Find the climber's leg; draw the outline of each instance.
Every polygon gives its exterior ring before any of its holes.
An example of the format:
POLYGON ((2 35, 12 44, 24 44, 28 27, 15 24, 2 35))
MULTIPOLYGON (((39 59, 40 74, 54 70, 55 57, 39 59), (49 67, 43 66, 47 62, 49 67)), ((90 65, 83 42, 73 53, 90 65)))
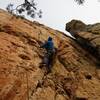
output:
POLYGON ((51 72, 51 69, 53 65, 55 57, 55 52, 51 50, 49 50, 45 55, 41 64, 42 67, 41 68, 44 66, 47 68, 47 72, 51 72))
POLYGON ((48 66, 49 60, 48 59, 48 55, 47 52, 44 56, 44 57, 41 64, 40 63, 41 68, 40 66, 41 69, 43 66, 48 66))
POLYGON ((43 62, 47 67, 49 63, 49 61, 48 56, 45 56, 43 60, 43 62))
POLYGON ((53 63, 52 65, 53 61, 53 54, 54 53, 50 52, 48 54, 48 65, 47 66, 48 72, 51 72, 51 70, 53 63))

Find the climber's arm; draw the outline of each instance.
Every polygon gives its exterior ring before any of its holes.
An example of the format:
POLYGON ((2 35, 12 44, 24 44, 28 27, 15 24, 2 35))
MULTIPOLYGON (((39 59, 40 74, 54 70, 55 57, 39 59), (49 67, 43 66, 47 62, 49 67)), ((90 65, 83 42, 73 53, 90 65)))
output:
POLYGON ((47 42, 46 42, 39 47, 41 48, 46 48, 47 46, 47 42))

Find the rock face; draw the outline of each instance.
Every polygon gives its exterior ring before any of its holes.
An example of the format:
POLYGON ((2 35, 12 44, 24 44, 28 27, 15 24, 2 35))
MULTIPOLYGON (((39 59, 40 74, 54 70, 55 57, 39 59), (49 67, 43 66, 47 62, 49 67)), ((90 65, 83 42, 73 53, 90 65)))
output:
MULTIPOLYGON (((79 42, 65 35, 61 32, 50 28, 43 25, 37 22, 31 22, 25 19, 22 19, 19 17, 14 16, 2 10, 0 10, 0 100, 100 100, 100 67, 98 64, 97 66, 98 59, 90 53, 85 49, 80 46, 79 42), (45 72, 45 68, 43 69, 39 68, 40 64, 42 61, 44 53, 44 50, 40 48, 40 44, 46 41, 48 37, 49 36, 53 37, 54 44, 57 49, 57 54, 53 64, 51 73, 46 74, 45 72)), ((85 33, 83 34, 79 33, 76 35, 83 35, 80 37, 86 38, 85 33)), ((85 23, 81 28, 83 32, 83 30, 85 23)), ((90 34, 95 30, 91 30, 90 34)), ((97 43, 96 46, 98 45, 97 43)))
POLYGON ((77 42, 83 47, 89 51, 89 53, 91 53, 93 55, 100 61, 100 23, 99 23, 92 25, 86 25, 82 22, 77 20, 72 20, 72 21, 66 24, 66 30, 72 34, 76 39, 77 42))
POLYGON ((74 20, 70 21, 70 22, 66 24, 66 29, 68 32, 79 31, 84 31, 86 27, 86 24, 85 24, 79 20, 74 20))

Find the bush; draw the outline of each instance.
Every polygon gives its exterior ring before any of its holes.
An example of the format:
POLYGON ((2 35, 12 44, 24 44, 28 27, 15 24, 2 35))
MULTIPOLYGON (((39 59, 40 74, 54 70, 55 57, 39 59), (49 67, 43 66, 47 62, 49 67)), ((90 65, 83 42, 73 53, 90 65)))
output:
POLYGON ((11 4, 11 3, 7 5, 6 9, 9 13, 14 14, 18 16, 25 16, 26 18, 26 15, 31 16, 29 17, 34 18, 38 16, 40 19, 42 16, 42 10, 40 9, 41 10, 37 10, 37 4, 33 1, 35 0, 31 0, 31 2, 30 2, 27 0, 25 0, 24 3, 21 4, 14 8, 14 4, 11 4))

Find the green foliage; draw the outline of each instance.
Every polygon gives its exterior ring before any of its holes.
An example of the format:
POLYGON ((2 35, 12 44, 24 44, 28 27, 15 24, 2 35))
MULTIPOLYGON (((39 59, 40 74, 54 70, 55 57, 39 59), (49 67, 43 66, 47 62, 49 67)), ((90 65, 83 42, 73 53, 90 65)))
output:
POLYGON ((25 0, 24 3, 21 4, 14 8, 14 4, 11 4, 11 3, 7 5, 6 10, 9 12, 18 16, 23 16, 24 15, 26 17, 25 15, 27 15, 31 17, 32 18, 34 18, 38 16, 40 19, 42 16, 42 10, 37 10, 37 4, 33 1, 35 0, 31 0, 31 2, 30 2, 27 0, 25 0))

